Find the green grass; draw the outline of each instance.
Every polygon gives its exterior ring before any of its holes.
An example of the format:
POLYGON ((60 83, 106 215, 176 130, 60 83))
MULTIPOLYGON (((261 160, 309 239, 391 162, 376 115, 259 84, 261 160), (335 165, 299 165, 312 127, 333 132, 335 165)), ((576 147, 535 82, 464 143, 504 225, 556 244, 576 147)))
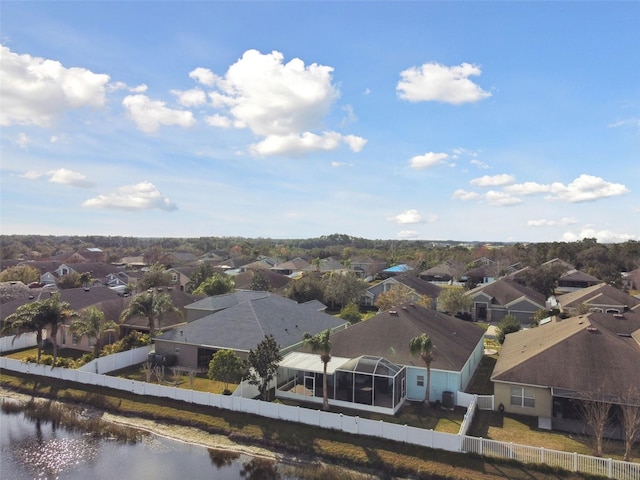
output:
MULTIPOLYGON (((168 385, 180 388, 212 393, 222 394, 225 388, 223 383, 209 379, 204 373, 200 373, 191 378, 186 374, 180 374, 174 375, 170 367, 165 367, 165 373, 161 383, 163 385, 168 385)), ((110 373, 110 375, 144 382, 147 382, 147 374, 141 365, 135 365, 118 371, 110 373)), ((152 374, 149 383, 158 383, 157 377, 152 374)), ((234 384, 229 384, 228 387, 232 391, 238 386, 234 384)))
MULTIPOLYGON (((468 479, 489 480, 507 478, 518 480, 566 479, 570 480, 593 478, 586 475, 561 471, 543 466, 522 465, 514 462, 431 449, 370 437, 351 435, 335 430, 321 429, 296 423, 275 420, 252 415, 195 405, 164 398, 145 397, 110 389, 3 371, 0 374, 0 385, 32 395, 79 404, 89 404, 117 414, 134 416, 198 428, 209 433, 222 434, 239 443, 260 445, 288 456, 304 456, 319 457, 331 464, 342 465, 361 470, 374 469, 390 476, 401 476, 419 479, 468 479)), ((418 408, 414 414, 418 417, 426 414, 418 408)))
MULTIPOLYGON (((518 415, 487 411, 477 411, 468 435, 510 443, 520 444, 588 455, 592 455, 591 438, 586 436, 546 430, 542 430, 537 427, 537 417, 518 415)), ((620 441, 605 441, 604 457, 622 460, 624 453, 624 443, 620 441)), ((635 448, 632 452, 635 459, 640 458, 640 445, 636 444, 635 448)))

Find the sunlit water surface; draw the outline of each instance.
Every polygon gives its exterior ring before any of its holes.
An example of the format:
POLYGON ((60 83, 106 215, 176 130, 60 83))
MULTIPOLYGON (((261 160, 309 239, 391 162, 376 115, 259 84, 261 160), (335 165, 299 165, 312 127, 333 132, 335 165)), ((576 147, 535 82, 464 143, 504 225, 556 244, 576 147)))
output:
POLYGON ((0 411, 0 480, 47 479, 74 480, 131 479, 142 480, 253 479, 268 479, 295 480, 295 477, 281 475, 276 464, 247 456, 212 450, 151 435, 142 436, 136 443, 127 443, 114 439, 99 438, 89 433, 67 431, 63 428, 56 428, 49 422, 34 421, 21 414, 10 414, 0 411))

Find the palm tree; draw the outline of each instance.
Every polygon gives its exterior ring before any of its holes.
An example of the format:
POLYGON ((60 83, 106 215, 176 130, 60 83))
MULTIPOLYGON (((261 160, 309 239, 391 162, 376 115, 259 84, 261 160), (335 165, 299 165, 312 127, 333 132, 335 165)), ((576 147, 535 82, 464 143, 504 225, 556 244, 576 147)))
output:
POLYGON ((331 359, 331 352, 332 344, 330 338, 331 331, 328 329, 313 336, 306 332, 303 337, 304 343, 310 347, 313 353, 320 353, 320 358, 323 363, 323 410, 329 410, 327 380, 327 366, 331 359))
POLYGON ((94 307, 89 307, 80 314, 70 325, 70 330, 76 335, 95 339, 94 352, 94 356, 98 357, 102 350, 102 336, 107 330, 118 329, 119 325, 113 321, 105 321, 105 316, 104 312, 94 307))
POLYGON ((145 292, 134 297, 126 309, 121 313, 120 317, 121 321, 127 321, 132 318, 137 317, 143 317, 147 319, 150 334, 153 335, 156 331, 156 320, 160 320, 165 313, 174 312, 181 316, 180 310, 174 306, 171 298, 167 293, 159 294, 152 292, 145 292))
POLYGON ((427 380, 425 400, 425 404, 428 406, 430 402, 430 393, 431 373, 430 369, 433 358, 433 343, 429 336, 424 333, 410 340, 409 349, 410 354, 414 356, 418 356, 423 360, 427 367, 427 380))
POLYGON ((42 318, 38 315, 39 311, 39 305, 37 301, 19 306, 14 313, 10 315, 5 319, 7 325, 2 329, 3 333, 10 331, 14 333, 16 338, 26 333, 36 332, 37 348, 37 362, 39 365, 41 358, 43 337, 43 333, 45 326, 42 322, 42 318))
POLYGON ((60 294, 56 293, 46 300, 35 303, 40 303, 39 314, 42 318, 42 322, 49 327, 53 351, 53 360, 52 367, 55 366, 57 358, 57 335, 59 327, 65 323, 78 317, 78 313, 73 310, 68 302, 60 300, 60 294))

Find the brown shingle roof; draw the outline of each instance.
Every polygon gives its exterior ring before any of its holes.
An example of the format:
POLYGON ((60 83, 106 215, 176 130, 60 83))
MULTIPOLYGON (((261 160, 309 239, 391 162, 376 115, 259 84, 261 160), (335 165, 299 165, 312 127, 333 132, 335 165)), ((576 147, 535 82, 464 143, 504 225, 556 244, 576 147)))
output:
POLYGON ((592 313, 563 320, 557 320, 539 327, 510 334, 506 338, 492 376, 492 381, 505 382, 573 390, 579 392, 602 393, 623 395, 631 385, 640 385, 640 344, 632 337, 640 335, 640 314, 628 312, 621 316, 609 314, 592 313))

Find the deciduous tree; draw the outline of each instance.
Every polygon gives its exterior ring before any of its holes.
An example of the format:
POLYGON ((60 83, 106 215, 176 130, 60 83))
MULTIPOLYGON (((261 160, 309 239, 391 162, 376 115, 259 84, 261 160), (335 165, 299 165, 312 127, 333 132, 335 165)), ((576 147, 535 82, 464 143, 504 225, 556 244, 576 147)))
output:
POLYGON ((514 315, 509 314, 502 318, 499 322, 497 326, 497 330, 496 337, 500 344, 504 343, 505 338, 507 334, 519 331, 521 329, 521 325, 514 315))
POLYGON ((282 358, 277 344, 273 336, 269 335, 264 338, 257 346, 255 350, 250 350, 248 357, 248 365, 250 368, 248 372, 249 379, 249 383, 253 385, 258 385, 261 400, 268 400, 269 383, 271 382, 277 371, 278 365, 282 358))
POLYGON ((234 283, 233 278, 225 274, 216 272, 210 277, 204 280, 193 292, 195 295, 204 294, 208 296, 212 296, 224 294, 233 291, 234 287, 234 283))
POLYGON ((223 382, 225 394, 229 392, 228 386, 230 383, 237 384, 241 381, 246 371, 246 364, 233 350, 227 349, 217 351, 213 356, 209 364, 208 377, 213 380, 223 382))

